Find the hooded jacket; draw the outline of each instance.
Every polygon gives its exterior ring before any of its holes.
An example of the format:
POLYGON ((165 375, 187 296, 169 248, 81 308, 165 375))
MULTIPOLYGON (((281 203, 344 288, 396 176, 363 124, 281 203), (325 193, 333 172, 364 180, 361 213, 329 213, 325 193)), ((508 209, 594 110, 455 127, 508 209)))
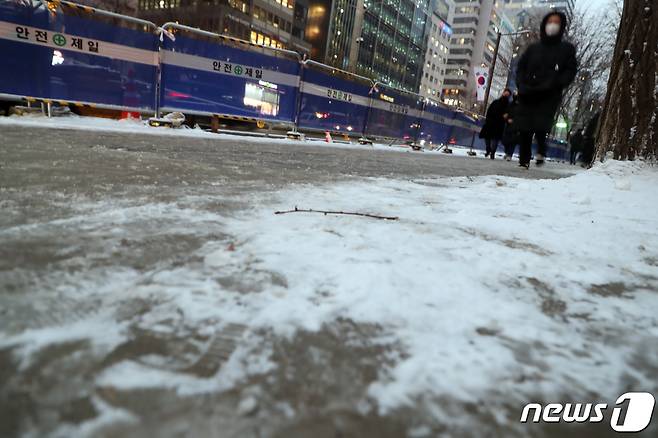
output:
POLYGON ((572 44, 563 40, 564 33, 567 26, 567 20, 566 15, 560 12, 551 12, 544 17, 541 26, 541 37, 540 41, 529 46, 519 60, 517 72, 517 81, 520 103, 519 116, 515 122, 520 131, 531 131, 550 132, 558 108, 561 101, 563 92, 573 81, 577 73, 576 49, 572 44), (545 29, 549 18, 555 15, 559 16, 562 24, 559 35, 554 36, 548 36, 545 29))

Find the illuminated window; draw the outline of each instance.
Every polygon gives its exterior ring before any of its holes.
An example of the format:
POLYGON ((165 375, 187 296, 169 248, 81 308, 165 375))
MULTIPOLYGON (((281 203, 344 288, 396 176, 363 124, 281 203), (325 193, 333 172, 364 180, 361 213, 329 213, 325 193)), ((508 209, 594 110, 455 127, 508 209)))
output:
POLYGON ((269 83, 264 81, 259 81, 258 83, 248 82, 245 86, 245 95, 243 101, 245 105, 256 108, 260 115, 275 116, 278 114, 279 106, 279 96, 276 84, 269 83))

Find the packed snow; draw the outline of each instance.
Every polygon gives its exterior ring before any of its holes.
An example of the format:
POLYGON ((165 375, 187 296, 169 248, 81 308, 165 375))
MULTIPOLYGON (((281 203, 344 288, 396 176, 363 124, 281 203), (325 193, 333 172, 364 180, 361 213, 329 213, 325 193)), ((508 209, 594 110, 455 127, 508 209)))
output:
MULTIPOLYGON (((589 171, 564 179, 535 181, 505 177, 456 178, 400 180, 374 178, 322 185, 299 185, 277 192, 275 198, 253 195, 250 209, 233 216, 194 212, 187 204, 127 206, 110 203, 81 207, 73 219, 79 227, 101 226, 127 230, 137 221, 156 219, 184 224, 188 231, 218 226, 232 241, 210 241, 197 250, 199 264, 163 267, 144 273, 127 269, 95 271, 76 284, 57 287, 58 296, 95 296, 102 302, 101 311, 73 324, 0 335, 0 346, 15 346, 24 367, 44 345, 86 338, 98 349, 108 349, 130 335, 115 317, 125 299, 150 299, 154 306, 137 320, 138 327, 155 332, 189 330, 196 333, 212 332, 233 323, 247 328, 236 351, 213 377, 198 377, 160 368, 157 358, 115 363, 97 376, 97 387, 128 388, 172 388, 185 395, 228 390, 246 376, 270 373, 277 365, 261 333, 293 339, 301 331, 315 331, 342 318, 378 327, 376 343, 393 346, 397 351, 364 396, 381 413, 420 402, 429 404, 445 395, 470 403, 495 393, 517 398, 521 407, 536 394, 557 398, 565 394, 585 403, 594 395, 612 401, 628 386, 656 389, 652 371, 658 364, 658 304, 658 207, 654 201, 658 172, 647 164, 609 161, 589 171), (294 207, 396 216, 400 220, 379 220, 365 217, 299 213, 273 214, 294 207), (218 272, 232 282, 215 281, 218 272)), ((59 224, 30 224, 32 233, 59 224)), ((26 230, 19 227, 1 231, 5 236, 26 230)), ((447 415, 438 404, 433 411, 438 416, 447 415)), ((253 409, 249 401, 241 409, 253 409)), ((460 421, 446 416, 443 421, 460 421)))
POLYGON ((483 392, 519 386, 516 381, 526 378, 525 390, 557 395, 564 390, 579 394, 602 393, 613 398, 626 374, 651 389, 654 377, 634 368, 628 357, 643 353, 658 365, 657 352, 640 352, 636 344, 625 342, 626 337, 645 336, 655 342, 658 332, 658 208, 653 201, 658 174, 640 164, 608 162, 587 173, 556 181, 535 181, 497 177, 416 181, 371 180, 320 187, 301 187, 281 193, 275 209, 307 208, 374 213, 400 217, 399 221, 378 221, 359 217, 304 214, 272 215, 273 208, 257 209, 227 226, 240 240, 236 252, 214 251, 206 256, 206 264, 239 264, 251 257, 260 268, 284 274, 288 285, 244 298, 249 324, 291 337, 298 329, 315 330, 339 317, 383 326, 386 337, 402 344, 406 356, 369 389, 383 411, 411 402, 422 394, 451 394, 467 401, 477 401, 483 392), (609 344, 594 344, 597 331, 612 331, 609 344), (523 353, 542 356, 518 360, 523 353))

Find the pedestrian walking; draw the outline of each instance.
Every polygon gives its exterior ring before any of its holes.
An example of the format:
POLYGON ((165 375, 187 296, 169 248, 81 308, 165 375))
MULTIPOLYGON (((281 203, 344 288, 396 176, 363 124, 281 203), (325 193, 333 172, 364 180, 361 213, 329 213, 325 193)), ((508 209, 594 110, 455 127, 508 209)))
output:
POLYGON ((518 131, 514 125, 515 114, 518 109, 518 93, 515 92, 508 108, 507 114, 505 116, 505 122, 506 122, 502 140, 505 150, 505 159, 510 162, 515 152, 516 146, 519 142, 519 135, 518 131))
POLYGON ((486 152, 485 156, 489 156, 493 160, 495 156, 498 146, 502 139, 505 127, 505 115, 508 109, 511 90, 505 89, 501 97, 492 102, 487 111, 485 123, 479 137, 485 139, 486 147, 486 152))
POLYGON ((532 152, 533 137, 537 140, 538 150, 536 156, 536 163, 539 167, 544 164, 547 147, 547 137, 551 130, 563 95, 563 90, 571 84, 577 73, 576 49, 572 44, 563 40, 567 24, 566 15, 560 12, 551 12, 543 18, 540 31, 541 40, 529 46, 519 60, 517 72, 517 82, 519 90, 519 106, 514 124, 520 133, 520 166, 529 168, 532 152))
POLYGON ((596 138, 598 131, 601 113, 599 110, 588 123, 583 133, 582 150, 582 154, 581 159, 583 168, 590 168, 594 160, 596 142, 596 138))
POLYGON ((571 135, 569 140, 570 146, 570 165, 576 165, 577 163, 578 154, 582 153, 583 143, 583 133, 582 129, 578 129, 571 135))

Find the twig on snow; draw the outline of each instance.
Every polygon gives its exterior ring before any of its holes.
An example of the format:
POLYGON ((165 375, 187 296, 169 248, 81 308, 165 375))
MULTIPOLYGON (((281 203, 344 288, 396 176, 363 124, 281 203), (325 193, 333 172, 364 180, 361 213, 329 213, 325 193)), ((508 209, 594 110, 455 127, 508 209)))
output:
POLYGON ((309 209, 300 209, 296 207, 294 210, 284 211, 276 211, 274 215, 278 215, 294 213, 315 213, 327 215, 329 214, 334 215, 346 215, 366 217, 371 218, 383 220, 389 220, 394 221, 400 219, 397 217, 383 216, 379 215, 364 213, 353 212, 333 211, 329 211, 309 209))

